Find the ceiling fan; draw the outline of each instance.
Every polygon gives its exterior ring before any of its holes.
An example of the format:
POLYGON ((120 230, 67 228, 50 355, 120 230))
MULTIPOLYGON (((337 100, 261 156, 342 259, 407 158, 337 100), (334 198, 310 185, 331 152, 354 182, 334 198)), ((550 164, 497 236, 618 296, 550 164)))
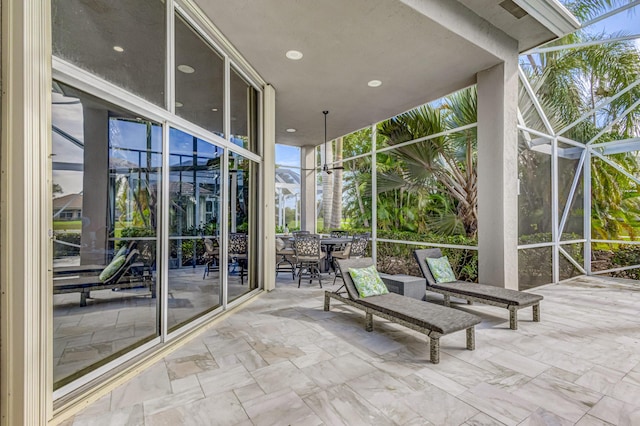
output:
POLYGON ((333 170, 344 170, 344 166, 338 166, 330 167, 327 163, 327 142, 328 144, 327 137, 327 116, 329 112, 328 110, 323 111, 324 117, 324 163, 322 167, 322 171, 328 174, 331 174, 333 170))

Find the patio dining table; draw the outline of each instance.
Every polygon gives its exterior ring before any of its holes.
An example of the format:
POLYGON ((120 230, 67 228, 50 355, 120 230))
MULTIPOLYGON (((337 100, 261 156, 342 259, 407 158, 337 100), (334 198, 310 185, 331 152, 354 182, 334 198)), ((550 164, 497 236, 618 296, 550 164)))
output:
MULTIPOLYGON (((346 244, 352 241, 352 237, 322 237, 320 240, 321 246, 325 247, 327 255, 325 259, 325 264, 323 270, 320 272, 330 272, 332 263, 332 252, 334 247, 340 245, 346 244)), ((288 240, 292 243, 296 240, 292 237, 288 240)))

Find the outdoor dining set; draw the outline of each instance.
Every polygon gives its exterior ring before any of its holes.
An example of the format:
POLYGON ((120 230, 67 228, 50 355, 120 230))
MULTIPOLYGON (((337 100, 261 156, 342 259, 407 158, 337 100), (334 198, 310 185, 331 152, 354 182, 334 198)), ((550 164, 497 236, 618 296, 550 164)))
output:
POLYGON ((309 279, 310 284, 315 278, 322 288, 322 273, 334 273, 334 282, 341 274, 335 263, 337 259, 360 258, 365 256, 369 238, 369 233, 349 235, 348 231, 331 231, 328 236, 322 236, 318 234, 313 234, 308 231, 294 231, 291 236, 281 236, 276 239, 276 252, 278 259, 276 266, 276 275, 280 272, 287 272, 292 274, 292 279, 298 278, 298 287, 303 279, 309 279))

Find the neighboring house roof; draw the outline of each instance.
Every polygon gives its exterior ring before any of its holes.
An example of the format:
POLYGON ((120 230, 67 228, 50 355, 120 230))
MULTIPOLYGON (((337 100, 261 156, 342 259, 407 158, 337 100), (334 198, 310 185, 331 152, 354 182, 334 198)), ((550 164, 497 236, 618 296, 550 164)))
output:
POLYGON ((82 210, 82 205, 83 197, 81 193, 75 194, 70 194, 59 197, 53 199, 53 209, 58 210, 63 208, 68 211, 69 210, 82 210))

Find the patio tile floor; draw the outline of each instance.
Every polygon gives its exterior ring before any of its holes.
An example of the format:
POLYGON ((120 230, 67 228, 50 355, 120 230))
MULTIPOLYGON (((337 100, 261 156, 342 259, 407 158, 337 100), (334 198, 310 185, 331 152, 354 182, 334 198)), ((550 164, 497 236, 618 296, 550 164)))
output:
MULTIPOLYGON (((323 312, 323 291, 316 284, 297 287, 297 283, 281 273, 276 290, 260 296, 179 349, 62 424, 68 425, 341 425, 429 425, 533 425, 550 424, 567 425, 640 424, 640 283, 632 281, 583 277, 533 290, 546 297, 541 306, 541 323, 531 322, 531 309, 521 311, 518 331, 508 330, 508 311, 484 305, 457 305, 457 308, 480 315, 484 320, 476 329, 476 351, 465 350, 465 333, 456 333, 441 338, 441 361, 437 366, 429 362, 428 339, 423 335, 374 317, 374 333, 364 331, 364 313, 335 302, 330 312, 323 312)), ((326 280, 325 290, 336 289, 326 280)))

